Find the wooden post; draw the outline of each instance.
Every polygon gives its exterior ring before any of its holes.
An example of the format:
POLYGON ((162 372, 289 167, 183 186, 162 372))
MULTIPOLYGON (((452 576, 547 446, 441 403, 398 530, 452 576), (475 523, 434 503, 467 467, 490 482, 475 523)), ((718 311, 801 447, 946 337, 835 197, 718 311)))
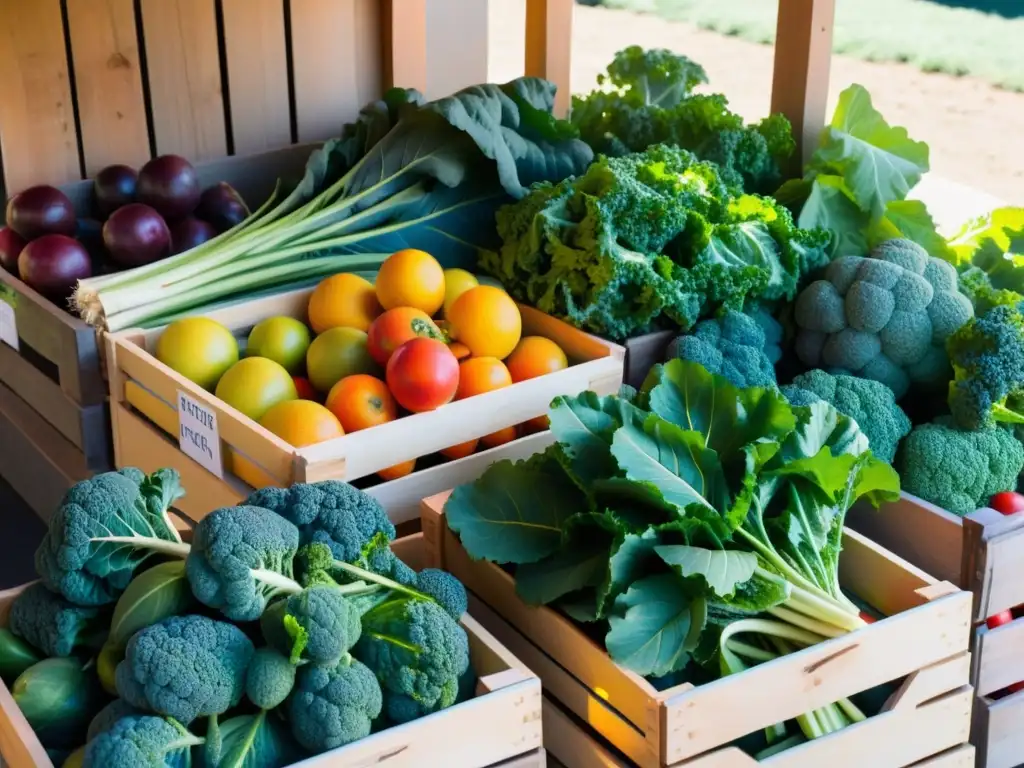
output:
POLYGON ((385 87, 414 88, 425 94, 427 88, 427 0, 384 0, 381 6, 382 12, 381 26, 384 39, 384 75, 385 87))
POLYGON ((555 83, 558 88, 554 113, 560 117, 567 117, 571 102, 571 52, 574 0, 526 0, 526 30, 525 75, 545 78, 555 83))
POLYGON ((820 134, 824 126, 829 87, 829 77, 835 7, 835 0, 781 0, 779 4, 771 108, 772 113, 784 113, 791 121, 797 145, 792 173, 800 175, 800 168, 817 146, 820 134))

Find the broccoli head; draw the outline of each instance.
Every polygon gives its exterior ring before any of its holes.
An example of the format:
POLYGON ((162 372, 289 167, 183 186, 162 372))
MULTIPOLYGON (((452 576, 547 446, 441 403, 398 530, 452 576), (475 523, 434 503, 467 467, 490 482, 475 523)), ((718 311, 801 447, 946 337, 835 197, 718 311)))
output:
POLYGON ((101 733, 87 745, 82 768, 163 768, 167 766, 190 765, 189 752, 192 747, 203 744, 204 740, 192 734, 183 726, 174 720, 151 716, 128 716, 117 721, 107 730, 101 733))
POLYGON ((170 504, 182 495, 178 474, 174 470, 163 469, 149 476, 136 469, 127 468, 114 472, 103 473, 78 483, 70 488, 49 523, 48 530, 35 554, 35 567, 44 585, 77 605, 96 606, 115 602, 130 581, 136 567, 156 550, 182 557, 187 549, 167 515, 170 504))
POLYGON ((364 547, 380 532, 390 541, 394 539, 396 532, 384 509, 376 499, 351 485, 340 481, 329 480, 320 482, 294 485, 286 489, 269 487, 254 492, 245 503, 273 511, 298 527, 301 545, 316 542, 325 544, 331 548, 335 558, 351 562, 358 558, 364 547))
POLYGON ((255 651, 246 673, 245 691, 248 698, 255 706, 269 711, 284 702, 294 687, 296 672, 296 667, 289 658, 270 648, 260 648, 255 651))
POLYGON ((421 592, 432 598, 451 616, 458 622, 468 610, 468 597, 464 585, 452 574, 442 570, 431 568, 426 568, 419 572, 415 586, 421 592))
POLYGON ((957 425, 965 429, 976 429, 998 423, 1024 424, 1024 302, 1011 305, 996 306, 968 322, 947 340, 947 349, 955 374, 950 385, 948 403, 957 425))
POLYGON ((268 644, 297 664, 302 659, 318 664, 334 665, 357 642, 361 631, 360 610, 346 596, 342 590, 330 584, 323 583, 310 586, 300 593, 272 603, 260 618, 262 633, 268 644))
POLYGON ((422 714, 439 710, 455 703, 458 694, 459 680, 469 666, 468 638, 463 628, 433 600, 420 600, 402 595, 396 596, 364 613, 362 635, 352 654, 367 665, 379 680, 386 699, 405 697, 395 707, 389 706, 389 717, 415 710, 422 714))
POLYGON ((734 310, 726 310, 717 318, 698 323, 692 334, 678 337, 669 345, 668 358, 679 358, 698 363, 710 372, 723 377, 736 386, 742 388, 753 387, 772 388, 776 386, 775 369, 765 351, 766 339, 763 329, 752 317, 734 310))
POLYGON ((239 702, 244 691, 246 671, 254 652, 253 644, 241 629, 231 624, 195 615, 169 618, 141 630, 128 642, 125 658, 116 669, 117 693, 131 705, 174 718, 187 724, 198 717, 222 713, 239 702))
POLYGON ((1015 488, 1024 465, 1024 447, 1009 430, 999 426, 970 431, 957 429, 951 419, 943 419, 916 427, 905 439, 898 454, 896 467, 899 472, 903 489, 957 515, 966 515, 985 505, 993 494, 1015 488))
POLYGON ((300 745, 315 754, 343 746, 369 735, 373 720, 379 716, 383 706, 381 688, 373 673, 361 663, 347 656, 335 666, 306 665, 298 668, 295 687, 287 702, 288 713, 293 735, 300 745))
POLYGON ((948 263, 932 257, 913 241, 896 238, 877 245, 867 257, 849 256, 838 258, 828 265, 823 279, 815 281, 800 293, 795 306, 795 319, 799 330, 796 342, 797 354, 805 365, 875 380, 887 385, 900 400, 913 384, 934 390, 949 381, 950 370, 945 348, 946 340, 973 317, 972 303, 958 291, 956 270, 948 263))
POLYGON ((99 609, 74 605, 46 588, 42 583, 35 583, 25 589, 13 602, 8 619, 8 628, 11 632, 50 657, 68 657, 77 648, 83 647, 92 650, 98 650, 103 644, 109 629, 109 614, 102 613, 99 609))
POLYGON ((191 550, 186 561, 187 576, 195 597, 207 606, 220 610, 226 617, 235 621, 250 621, 258 619, 271 599, 280 593, 299 593, 302 587, 292 579, 293 561, 299 545, 299 532, 295 525, 274 512, 253 506, 219 508, 201 520, 195 528, 191 550))
POLYGON ((818 369, 796 376, 792 383, 780 389, 792 405, 805 406, 820 400, 828 402, 839 412, 853 419, 867 437, 873 454, 887 463, 891 463, 895 456, 899 441, 911 431, 911 421, 896 402, 892 391, 882 383, 872 380, 839 374, 834 375, 818 369))
POLYGON ((144 715, 145 713, 122 699, 116 698, 97 713, 90 722, 88 728, 86 742, 90 742, 101 733, 110 730, 114 724, 123 718, 130 716, 144 715))

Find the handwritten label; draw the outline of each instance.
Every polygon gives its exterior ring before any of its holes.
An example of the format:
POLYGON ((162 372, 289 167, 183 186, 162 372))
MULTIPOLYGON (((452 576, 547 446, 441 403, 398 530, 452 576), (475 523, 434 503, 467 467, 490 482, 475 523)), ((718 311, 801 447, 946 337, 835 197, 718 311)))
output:
POLYGON ((219 478, 223 478, 223 466, 220 441, 216 417, 216 413, 179 390, 178 395, 179 435, 179 446, 183 452, 219 478))
POLYGON ((0 340, 10 346, 15 350, 19 350, 19 341, 16 324, 16 317, 14 307, 8 303, 0 295, 0 340))

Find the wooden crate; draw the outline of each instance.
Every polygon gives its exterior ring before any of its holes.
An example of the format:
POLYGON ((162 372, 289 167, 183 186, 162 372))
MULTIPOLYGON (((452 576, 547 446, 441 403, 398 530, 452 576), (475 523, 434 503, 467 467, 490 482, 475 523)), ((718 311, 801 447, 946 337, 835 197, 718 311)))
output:
POLYGON ((603 648, 588 638, 572 621, 548 607, 529 607, 517 597, 513 577, 494 564, 470 559, 442 517, 447 493, 423 500, 422 525, 432 564, 446 568, 466 583, 487 606, 522 635, 504 638, 540 676, 546 689, 598 733, 642 768, 678 767, 699 768, 739 768, 756 764, 750 757, 727 744, 740 737, 873 687, 906 678, 881 713, 858 725, 785 752, 763 763, 778 768, 902 768, 967 743, 973 694, 969 685, 968 635, 971 597, 947 582, 940 582, 855 532, 846 530, 840 571, 844 586, 888 617, 868 627, 698 688, 687 683, 659 692, 645 680, 613 663, 603 648))
MULTIPOLYGON (((395 768, 420 768, 427 765, 443 765, 447 768, 485 768, 498 765, 510 768, 542 768, 545 764, 542 742, 541 689, 539 679, 506 649, 472 617, 468 615, 461 622, 469 635, 472 666, 479 678, 475 698, 430 716, 374 734, 347 746, 296 764, 306 768, 358 768, 385 762, 395 768)), ((5 686, 0 682, 0 754, 11 768, 53 768, 51 762, 5 686)), ((393 545, 395 552, 413 568, 422 568, 425 562, 422 533, 396 540, 393 545)), ((5 625, 10 604, 24 586, 0 593, 0 626, 5 625)))
POLYGON ((1024 763, 1024 690, 1007 696, 995 696, 1012 684, 1024 680, 1024 617, 990 631, 985 624, 986 618, 1024 603, 1024 513, 1006 516, 986 507, 961 518, 905 492, 900 499, 876 512, 869 508, 855 508, 850 516, 851 526, 928 572, 973 593, 971 648, 972 652, 971 681, 976 693, 971 739, 978 752, 978 765, 988 768, 1013 768, 1024 763))
MULTIPOLYGON (((521 306, 524 334, 540 334, 558 342, 571 361, 570 368, 448 405, 437 410, 414 415, 313 446, 296 449, 155 359, 149 352, 163 329, 130 330, 106 336, 116 466, 170 466, 190 475, 195 501, 184 498, 179 507, 192 518, 209 511, 211 497, 233 503, 260 487, 331 479, 356 480, 395 464, 435 452, 543 414, 554 397, 590 389, 606 395, 617 391, 622 383, 624 350, 581 332, 534 309, 521 306), (178 450, 178 392, 183 392, 216 414, 225 468, 223 481, 178 450), (171 438, 158 445, 160 433, 171 438)), ((304 320, 310 290, 294 291, 207 313, 241 336, 261 319, 287 314, 304 320)), ((472 456, 464 466, 477 466, 481 459, 472 456)))
POLYGON ((626 340, 623 344, 625 351, 624 383, 638 389, 642 386, 648 373, 654 365, 665 361, 666 349, 673 339, 680 335, 678 331, 666 330, 647 334, 626 340))

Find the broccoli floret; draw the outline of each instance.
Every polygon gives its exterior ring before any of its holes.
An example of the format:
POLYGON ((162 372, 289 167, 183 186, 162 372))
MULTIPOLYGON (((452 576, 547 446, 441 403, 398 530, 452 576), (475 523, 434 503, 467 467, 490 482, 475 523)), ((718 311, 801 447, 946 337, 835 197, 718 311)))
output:
POLYGON ((248 498, 246 504, 271 510, 292 523, 299 529, 300 543, 320 542, 328 545, 336 558, 351 562, 358 558, 364 547, 380 532, 390 541, 395 538, 396 532, 384 509, 376 499, 346 483, 332 480, 306 484, 294 485, 286 489, 269 487, 257 491, 248 498))
POLYGON ((398 595, 363 614, 363 634, 352 654, 369 667, 380 682, 386 701, 394 696, 405 697, 411 700, 389 705, 389 718, 417 711, 424 714, 445 708, 456 702, 460 678, 469 666, 468 638, 463 628, 438 603, 398 595))
POLYGON ((246 672, 245 692, 249 700, 256 706, 269 711, 284 702, 294 687, 296 672, 296 666, 285 656, 271 648, 261 648, 256 650, 246 672))
POLYGON ((757 305, 746 312, 760 327, 765 337, 765 345, 764 350, 765 354, 773 366, 782 359, 782 344, 784 336, 783 325, 766 309, 757 305))
POLYGON ((8 621, 8 627, 12 633, 40 650, 47 656, 67 657, 78 647, 96 650, 102 646, 109 630, 109 614, 103 613, 99 609, 74 605, 46 588, 42 583, 35 583, 24 590, 13 602, 8 621))
POLYGON ((49 524, 48 531, 35 554, 35 567, 44 585, 76 604, 86 606, 103 605, 115 602, 126 587, 139 564, 155 551, 183 558, 188 551, 166 513, 170 504, 182 495, 178 475, 174 470, 164 469, 148 476, 136 469, 127 468, 116 472, 103 473, 70 487, 49 524))
POLYGON ((115 723, 125 717, 132 716, 144 715, 144 712, 119 697, 108 704, 95 715, 89 724, 87 734, 86 741, 90 742, 100 734, 111 729, 115 723))
POLYGON ((698 363, 710 372, 723 377, 735 386, 743 388, 749 387, 772 388, 776 386, 775 369, 765 352, 766 338, 761 326, 752 318, 738 311, 727 310, 718 318, 699 323, 691 335, 680 336, 670 344, 667 354, 669 358, 679 358, 698 363))
POLYGON ((958 515, 969 514, 984 505, 993 494, 1015 488, 1024 464, 1024 446, 1004 427, 993 427, 971 431, 957 429, 950 418, 916 427, 903 442, 895 463, 904 490, 958 515))
POLYGON ((299 667, 295 688, 286 702, 293 735, 300 745, 317 754, 345 745, 369 735, 372 721, 379 716, 382 709, 381 687, 374 675, 366 666, 347 655, 334 667, 310 665, 299 667))
POLYGON ((805 406, 820 400, 826 401, 838 411, 855 420, 868 439, 872 454, 890 464, 895 456, 899 441, 911 431, 911 421, 895 401, 894 393, 882 383, 873 380, 843 375, 834 375, 821 370, 813 370, 795 377, 790 385, 784 386, 780 389, 792 405, 805 406))
POLYGON ((1013 305, 997 306, 975 318, 952 335, 947 342, 947 349, 955 374, 949 390, 949 407, 958 426, 965 429, 976 429, 998 423, 1024 424, 1024 302, 1013 305))
POLYGON ((454 576, 448 572, 432 568, 427 568, 419 572, 415 586, 420 591, 434 599, 445 611, 457 621, 461 619, 468 609, 468 597, 464 585, 454 576))
POLYGON ((117 692, 131 705, 169 716, 187 724, 197 717, 222 713, 239 702, 244 691, 246 670, 254 652, 253 644, 241 629, 231 624, 195 615, 169 618, 141 630, 128 642, 125 658, 116 669, 117 692))
POLYGON ((292 578, 294 557, 299 545, 299 531, 292 523, 271 511, 253 506, 220 508, 202 519, 195 528, 191 550, 186 561, 187 576, 195 597, 207 606, 218 609, 228 618, 237 621, 249 621, 258 619, 271 599, 280 593, 299 593, 302 587, 292 578))
POLYGON ((192 747, 203 744, 205 740, 190 733, 188 729, 173 720, 150 716, 129 716, 119 720, 108 730, 98 735, 86 748, 83 768, 160 768, 190 764, 188 754, 192 747))
POLYGON ((357 642, 361 631, 360 612, 354 603, 349 600, 341 589, 327 584, 315 584, 297 594, 271 604, 260 619, 263 636, 269 644, 296 664, 302 659, 319 664, 334 665, 357 642))
POLYGON ((875 380, 888 386, 900 400, 913 384, 926 388, 937 388, 949 380, 949 363, 944 346, 947 339, 974 316, 971 302, 957 290, 957 274, 950 264, 933 257, 912 241, 898 238, 880 243, 867 257, 848 256, 835 259, 825 270, 825 279, 813 282, 799 295, 795 307, 795 319, 799 329, 795 347, 803 364, 875 380))

